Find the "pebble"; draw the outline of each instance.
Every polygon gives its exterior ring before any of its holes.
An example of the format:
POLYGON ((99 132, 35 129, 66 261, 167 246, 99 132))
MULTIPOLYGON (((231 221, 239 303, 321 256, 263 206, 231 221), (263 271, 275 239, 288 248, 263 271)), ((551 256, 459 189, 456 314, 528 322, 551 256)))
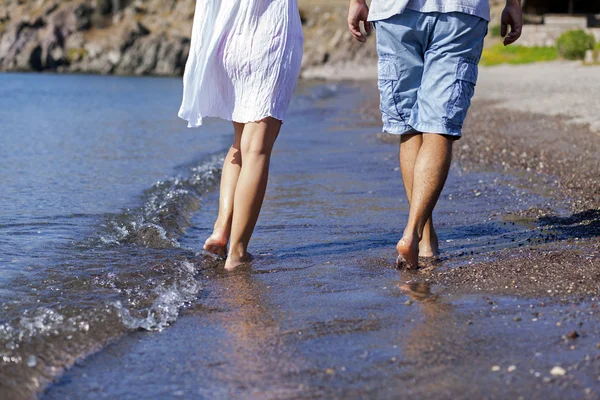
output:
POLYGON ((579 337, 580 336, 578 332, 577 331, 573 331, 571 332, 566 336, 570 339, 575 339, 579 337))
POLYGON ((497 365, 493 366, 491 369, 491 371, 496 372, 500 371, 501 369, 501 367, 497 365))
POLYGON ((37 364, 37 359, 35 355, 30 355, 27 360, 27 366, 31 368, 34 368, 37 364))
POLYGON ((514 365, 512 365, 508 367, 507 370, 509 373, 514 371, 518 368, 514 365))
POLYGON ((556 366, 551 369, 550 374, 554 376, 562 376, 566 375, 566 370, 559 366, 556 366))

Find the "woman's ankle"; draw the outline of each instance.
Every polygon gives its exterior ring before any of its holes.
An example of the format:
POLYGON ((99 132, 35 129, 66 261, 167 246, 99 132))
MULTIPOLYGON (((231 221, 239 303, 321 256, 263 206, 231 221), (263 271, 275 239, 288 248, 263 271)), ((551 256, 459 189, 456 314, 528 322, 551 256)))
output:
POLYGON ((229 236, 230 226, 230 222, 228 221, 223 221, 219 220, 218 218, 213 227, 213 234, 217 234, 222 235, 229 236))
POLYGON ((228 259, 229 258, 231 258, 239 260, 246 258, 248 254, 247 247, 247 246, 237 243, 239 244, 232 244, 229 249, 228 259))

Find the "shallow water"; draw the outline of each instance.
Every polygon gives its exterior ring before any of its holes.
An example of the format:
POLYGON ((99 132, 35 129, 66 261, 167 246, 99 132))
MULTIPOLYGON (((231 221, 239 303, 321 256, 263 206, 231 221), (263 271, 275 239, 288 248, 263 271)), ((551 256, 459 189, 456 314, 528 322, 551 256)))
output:
MULTIPOLYGON (((182 86, 178 79, 0 74, 0 117, 3 123, 0 139, 0 180, 5 198, 0 207, 0 391, 24 398, 37 391, 77 359, 104 346, 109 341, 131 330, 162 330, 175 321, 182 306, 202 302, 202 273, 220 266, 211 258, 198 252, 212 225, 218 198, 215 192, 223 155, 231 139, 230 124, 214 121, 201 130, 190 130, 175 116, 182 86)), ((307 82, 298 89, 276 148, 267 201, 252 245, 262 269, 295 269, 326 262, 332 257, 375 259, 392 264, 393 248, 408 209, 400 183, 396 147, 380 141, 373 135, 377 128, 363 124, 356 110, 364 88, 351 84, 320 84, 307 82)), ((514 179, 490 172, 465 174, 454 167, 435 216, 444 251, 442 259, 448 267, 469 262, 475 257, 489 257, 494 250, 518 245, 526 239, 542 235, 525 224, 503 221, 500 215, 547 203, 547 199, 516 186, 514 179)), ((324 276, 322 283, 316 277, 314 290, 336 289, 336 281, 324 276)), ((353 302, 372 295, 357 288, 353 302)))
MULTIPOLYGON (((399 284, 412 278, 426 280, 427 271, 418 274, 400 273, 393 268, 394 246, 408 210, 396 168, 397 146, 382 142, 373 135, 377 128, 366 126, 353 110, 363 86, 312 86, 315 91, 336 89, 333 96, 311 99, 309 108, 299 113, 296 102, 275 148, 267 197, 251 247, 257 257, 251 267, 225 273, 221 264, 205 265, 196 278, 204 287, 197 300, 172 327, 161 332, 133 334, 77 365, 44 393, 47 399, 85 398, 204 398, 208 399, 247 398, 400 398, 413 396, 423 398, 481 398, 528 397, 529 391, 552 399, 552 388, 538 388, 530 382, 535 373, 547 373, 555 362, 574 359, 595 345, 591 337, 586 339, 586 349, 558 355, 546 347, 556 334, 555 320, 563 318, 573 307, 545 308, 539 322, 532 314, 531 303, 523 299, 453 295, 448 288, 406 288, 399 284), (491 366, 500 364, 504 372, 490 376, 491 366), (504 371, 515 363, 519 369, 507 377, 504 371), (513 321, 515 309, 522 322, 513 321)), ((441 269, 492 257, 495 249, 519 246, 524 240, 541 236, 536 224, 504 218, 509 213, 545 204, 547 200, 517 186, 514 179, 491 172, 465 173, 454 167, 435 216, 443 247, 441 269)), ((207 193, 200 211, 194 215, 190 229, 178 239, 182 247, 197 248, 209 234, 217 208, 218 193, 207 193)), ((583 375, 587 385, 593 380, 583 375)))
POLYGON ((181 305, 194 299, 201 287, 193 277, 198 267, 187 260, 190 252, 180 248, 175 238, 184 231, 204 192, 212 189, 218 179, 222 154, 227 145, 228 125, 220 122, 207 124, 212 133, 199 140, 198 131, 190 130, 174 116, 182 87, 178 79, 163 79, 17 74, 2 74, 0 78, 0 118, 2 125, 0 139, 0 179, 3 195, 0 211, 0 300, 2 307, 0 322, 0 382, 4 388, 22 387, 22 394, 34 390, 79 356, 102 345, 106 340, 132 328, 158 329, 174 320, 181 305))

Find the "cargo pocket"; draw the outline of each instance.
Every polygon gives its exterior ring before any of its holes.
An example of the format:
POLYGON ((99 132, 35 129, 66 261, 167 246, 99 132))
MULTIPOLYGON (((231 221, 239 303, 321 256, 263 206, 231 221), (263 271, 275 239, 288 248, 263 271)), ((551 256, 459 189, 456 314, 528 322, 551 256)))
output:
POLYGON ((401 104, 401 94, 399 88, 400 81, 402 76, 402 69, 399 61, 396 57, 390 56, 380 56, 378 63, 378 86, 380 93, 380 108, 382 113, 391 119, 404 122, 403 114, 401 104))
POLYGON ((453 84, 451 97, 447 107, 447 115, 445 119, 447 124, 456 127, 461 128, 465 119, 473 97, 478 74, 478 68, 477 63, 463 59, 459 61, 456 74, 456 82, 453 84))

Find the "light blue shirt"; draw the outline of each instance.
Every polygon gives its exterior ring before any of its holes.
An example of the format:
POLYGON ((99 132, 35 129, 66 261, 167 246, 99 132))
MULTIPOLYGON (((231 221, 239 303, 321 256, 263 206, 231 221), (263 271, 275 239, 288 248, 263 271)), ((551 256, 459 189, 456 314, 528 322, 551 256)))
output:
POLYGON ((488 21, 490 20, 490 11, 489 0, 372 0, 369 13, 368 20, 373 21, 383 20, 397 14, 401 14, 406 9, 421 12, 438 12, 442 13, 457 12, 465 13, 479 17, 488 21))

